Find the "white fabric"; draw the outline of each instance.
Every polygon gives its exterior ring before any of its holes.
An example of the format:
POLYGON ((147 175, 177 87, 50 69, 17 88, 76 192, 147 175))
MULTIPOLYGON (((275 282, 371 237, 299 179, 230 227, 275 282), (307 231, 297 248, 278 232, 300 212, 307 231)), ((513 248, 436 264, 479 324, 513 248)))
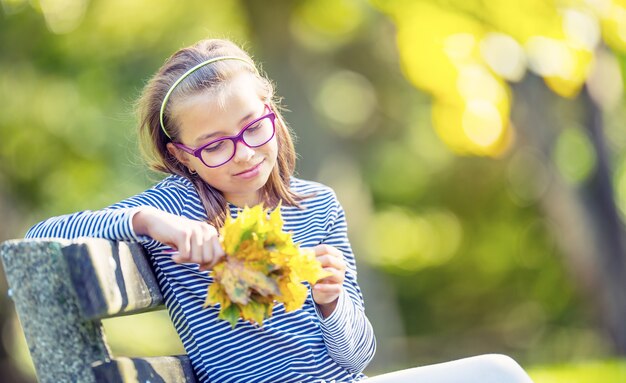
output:
POLYGON ((496 354, 489 354, 432 365, 413 368, 372 377, 363 381, 369 383, 533 383, 530 378, 517 362, 508 356, 496 354))

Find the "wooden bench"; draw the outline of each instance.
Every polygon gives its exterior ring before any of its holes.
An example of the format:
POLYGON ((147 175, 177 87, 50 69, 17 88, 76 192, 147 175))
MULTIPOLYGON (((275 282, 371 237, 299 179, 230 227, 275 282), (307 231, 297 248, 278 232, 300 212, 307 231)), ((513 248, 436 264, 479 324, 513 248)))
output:
POLYGON ((134 314, 163 308, 163 298, 143 248, 135 243, 119 242, 90 238, 82 238, 71 241, 51 239, 41 240, 15 240, 4 242, 0 249, 0 253, 9 286, 9 293, 13 300, 22 326, 39 381, 55 383, 68 382, 140 382, 144 383, 187 382, 197 382, 187 356, 172 356, 137 358, 113 357, 105 340, 101 322, 103 318, 134 314))

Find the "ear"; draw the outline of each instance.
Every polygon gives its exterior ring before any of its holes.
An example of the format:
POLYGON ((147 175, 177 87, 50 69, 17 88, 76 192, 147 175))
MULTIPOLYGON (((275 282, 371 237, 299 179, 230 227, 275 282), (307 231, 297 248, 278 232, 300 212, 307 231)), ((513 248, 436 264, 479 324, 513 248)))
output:
POLYGON ((186 153, 182 150, 178 148, 173 144, 171 142, 166 144, 167 149, 169 153, 173 156, 181 163, 187 167, 191 169, 191 162, 189 158, 186 153))

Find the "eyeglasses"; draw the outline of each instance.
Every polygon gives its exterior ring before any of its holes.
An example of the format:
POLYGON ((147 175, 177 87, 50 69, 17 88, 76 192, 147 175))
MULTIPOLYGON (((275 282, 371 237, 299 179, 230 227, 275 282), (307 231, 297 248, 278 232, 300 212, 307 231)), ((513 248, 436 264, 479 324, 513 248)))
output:
POLYGON ((257 148, 266 144, 275 136, 275 122, 276 116, 269 105, 264 106, 270 112, 246 124, 237 135, 218 138, 196 149, 190 148, 180 143, 172 143, 177 147, 198 158, 209 168, 215 168, 223 165, 230 161, 235 155, 238 142, 243 142, 243 144, 250 148, 257 148))

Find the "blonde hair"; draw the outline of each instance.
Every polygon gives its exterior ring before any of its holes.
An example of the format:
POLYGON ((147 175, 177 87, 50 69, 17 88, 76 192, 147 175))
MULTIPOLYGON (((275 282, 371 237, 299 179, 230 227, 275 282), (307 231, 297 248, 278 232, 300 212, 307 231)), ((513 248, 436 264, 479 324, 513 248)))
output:
POLYGON ((138 103, 139 125, 139 133, 142 152, 152 170, 170 174, 175 174, 189 179, 194 185, 207 214, 208 222, 218 227, 223 225, 228 209, 227 202, 222 193, 205 182, 196 173, 192 173, 168 151, 167 144, 177 138, 180 132, 180 127, 172 115, 173 104, 182 99, 209 90, 218 90, 225 86, 230 79, 243 72, 247 72, 256 77, 268 96, 267 101, 276 115, 276 134, 278 149, 277 161, 266 183, 261 190, 261 198, 266 206, 276 206, 281 200, 283 205, 299 207, 300 196, 291 191, 289 184, 295 168, 296 153, 290 131, 279 110, 274 94, 274 88, 269 80, 261 75, 248 54, 231 41, 220 39, 207 39, 177 51, 170 57, 150 80, 144 89, 138 103), (191 74, 174 89, 165 108, 163 116, 164 125, 168 135, 162 130, 160 122, 160 109, 165 96, 176 81, 191 68, 207 60, 222 56, 231 56, 240 57, 248 62, 237 60, 223 60, 201 67, 191 74))

